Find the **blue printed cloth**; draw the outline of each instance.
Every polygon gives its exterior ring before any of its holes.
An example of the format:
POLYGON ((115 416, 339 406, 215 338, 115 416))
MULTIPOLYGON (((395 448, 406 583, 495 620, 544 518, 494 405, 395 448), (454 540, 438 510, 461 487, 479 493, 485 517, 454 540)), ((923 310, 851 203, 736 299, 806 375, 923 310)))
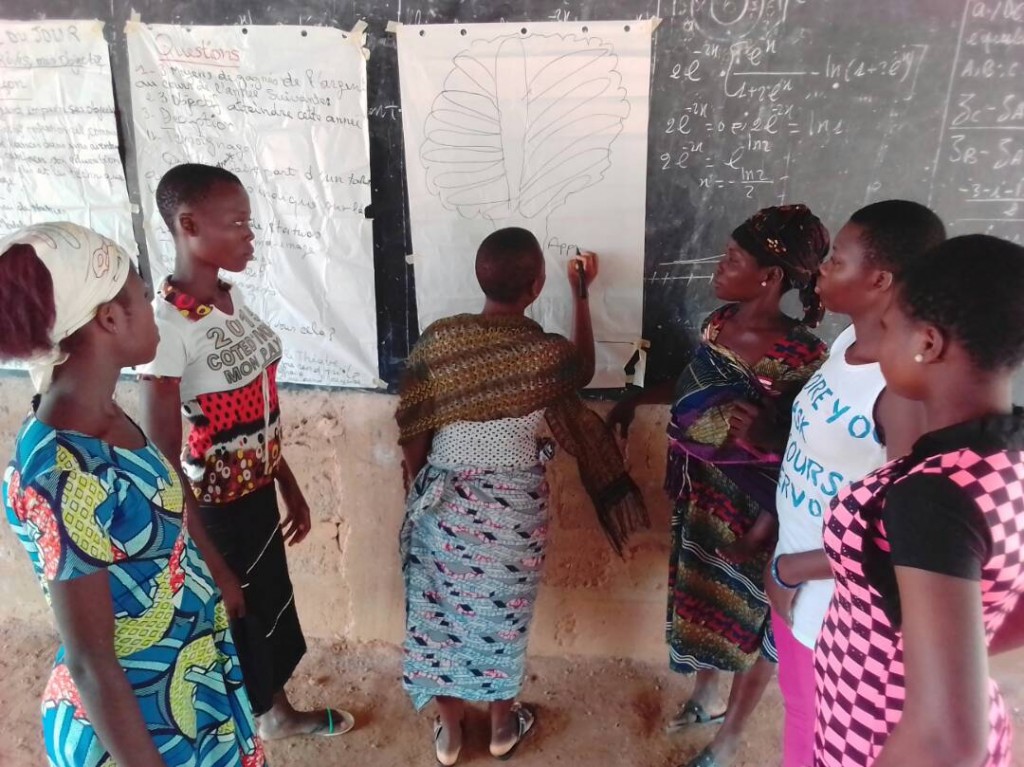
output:
MULTIPOLYGON (((32 417, 23 426, 4 478, 3 495, 7 519, 29 556, 45 593, 51 584, 106 571, 114 610, 114 649, 153 739, 168 767, 260 767, 265 762, 220 594, 184 524, 184 499, 178 475, 151 444, 137 450, 122 449, 80 433, 55 430, 32 417)), ((60 647, 42 702, 43 733, 50 767, 104 767, 113 763, 90 721, 60 647)))
POLYGON ((507 701, 517 697, 523 682, 528 633, 541 576, 547 536, 548 489, 542 467, 525 470, 428 466, 420 473, 409 496, 400 542, 406 597, 406 636, 404 644, 403 684, 417 709, 423 708, 434 696, 448 696, 470 701, 507 701))

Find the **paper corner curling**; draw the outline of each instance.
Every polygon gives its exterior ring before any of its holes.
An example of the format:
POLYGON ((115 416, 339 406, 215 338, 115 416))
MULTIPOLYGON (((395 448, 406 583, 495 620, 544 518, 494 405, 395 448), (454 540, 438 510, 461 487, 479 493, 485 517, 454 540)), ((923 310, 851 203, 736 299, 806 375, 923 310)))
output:
MULTIPOLYGON (((80 33, 85 38, 91 41, 105 44, 104 30, 106 26, 106 22, 100 19, 85 19, 76 23, 81 25, 80 33)), ((61 23, 55 21, 52 23, 61 23)))
POLYGON ((132 7, 129 19, 125 22, 124 32, 125 34, 134 33, 142 26, 142 21, 140 13, 132 7))
POLYGON ((357 47, 365 60, 369 60, 370 56, 370 51, 366 44, 366 37, 367 22, 360 18, 347 33, 349 42, 357 47))

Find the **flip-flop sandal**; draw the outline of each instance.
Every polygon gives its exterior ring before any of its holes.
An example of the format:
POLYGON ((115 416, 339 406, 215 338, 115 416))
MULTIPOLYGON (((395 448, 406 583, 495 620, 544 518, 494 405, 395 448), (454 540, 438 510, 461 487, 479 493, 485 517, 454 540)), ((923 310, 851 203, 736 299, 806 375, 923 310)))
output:
POLYGON ((716 759, 709 746, 703 749, 695 758, 687 763, 684 767, 719 767, 719 764, 716 759))
POLYGON ((355 725, 355 720, 352 714, 343 710, 339 711, 326 708, 326 721, 308 734, 320 737, 333 737, 342 735, 352 730, 355 725))
MULTIPOLYGON (((439 716, 435 718, 433 725, 433 739, 435 751, 435 757, 437 764, 443 767, 451 767, 456 764, 461 753, 461 745, 451 762, 446 762, 442 761, 440 754, 437 749, 437 742, 444 727, 439 716)), ((460 729, 462 725, 460 721, 460 729)))
POLYGON ((536 723, 536 713, 533 707, 517 702, 511 707, 511 713, 516 716, 518 727, 518 734, 516 739, 512 746, 504 753, 495 757, 499 760, 506 761, 512 758, 525 737, 533 728, 536 723))
POLYGON ((666 732, 670 734, 678 732, 693 726, 721 724, 725 719, 727 711, 712 716, 700 703, 690 700, 682 706, 666 727, 666 732))

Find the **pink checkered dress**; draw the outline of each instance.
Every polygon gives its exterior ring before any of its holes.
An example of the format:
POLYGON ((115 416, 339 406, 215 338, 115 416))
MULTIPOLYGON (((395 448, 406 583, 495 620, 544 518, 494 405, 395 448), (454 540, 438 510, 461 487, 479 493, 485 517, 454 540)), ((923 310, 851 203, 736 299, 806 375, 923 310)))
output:
MULTIPOLYGON (((982 569, 983 611, 987 641, 991 639, 1024 590, 1022 547, 1024 540, 1024 452, 1003 450, 980 455, 969 448, 937 455, 913 466, 912 458, 895 461, 842 491, 825 518, 824 542, 834 572, 836 588, 816 649, 816 767, 866 767, 874 762, 902 714, 905 692, 902 635, 886 615, 881 595, 865 574, 865 537, 884 554, 890 550, 880 512, 886 491, 900 480, 920 472, 945 475, 966 491, 983 514, 993 541, 992 556, 982 569)), ((1011 732, 1008 716, 996 684, 990 680, 990 729, 988 767, 1009 767, 1011 732)))

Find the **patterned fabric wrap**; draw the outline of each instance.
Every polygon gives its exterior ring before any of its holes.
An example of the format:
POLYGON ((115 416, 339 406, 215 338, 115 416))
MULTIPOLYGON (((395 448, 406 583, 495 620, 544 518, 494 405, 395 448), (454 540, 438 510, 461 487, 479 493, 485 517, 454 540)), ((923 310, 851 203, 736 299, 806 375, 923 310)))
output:
MULTIPOLYGON (((45 593, 52 581, 63 581, 107 571, 114 610, 114 649, 154 741, 167 764, 176 767, 259 767, 264 764, 263 748, 256 731, 226 613, 215 583, 184 525, 183 492, 176 473, 154 447, 126 450, 78 433, 57 431, 31 417, 19 433, 14 457, 5 474, 3 493, 7 519, 27 552, 45 593)), ((42 717, 45 744, 50 767, 105 767, 113 762, 90 723, 61 647, 43 696, 42 717)))
POLYGON ((571 343, 559 335, 544 333, 539 324, 525 317, 465 315, 440 320, 426 329, 408 358, 397 415, 401 443, 457 421, 486 421, 524 416, 543 408, 549 428, 560 446, 576 458, 582 482, 596 509, 600 525, 618 554, 631 532, 650 524, 640 492, 627 473, 613 435, 598 415, 586 408, 576 392, 582 382, 577 354, 571 343))
POLYGON ((799 325, 787 338, 783 339, 753 368, 732 351, 716 342, 722 326, 738 309, 738 305, 728 305, 711 314, 702 326, 702 340, 676 384, 676 398, 667 428, 669 450, 665 486, 671 498, 678 499, 685 489, 688 462, 692 459, 712 464, 764 508, 773 509, 781 456, 728 439, 732 403, 743 400, 759 404, 768 396, 787 398, 794 394, 825 360, 825 345, 799 325))
MULTIPOLYGON (((902 634, 889 617, 884 598, 866 572, 866 555, 873 550, 889 552, 882 516, 885 495, 900 479, 919 473, 947 475, 976 502, 990 528, 993 543, 992 556, 983 568, 980 583, 986 641, 991 640, 1024 591, 1024 503, 1024 451, 1001 451, 984 455, 967 449, 933 456, 915 466, 908 458, 893 462, 842 490, 825 516, 824 544, 835 576, 835 591, 815 652, 817 724, 815 738, 815 767, 858 767, 874 762, 900 719, 906 697, 902 634)), ((996 682, 989 680, 989 742, 985 767, 1008 767, 1011 763, 1011 722, 996 682)))
POLYGON ((667 489, 671 496, 679 497, 686 472, 676 466, 681 460, 684 464, 691 458, 713 464, 765 508, 772 508, 782 456, 759 451, 752 446, 724 439, 718 433, 729 421, 708 422, 703 416, 713 409, 718 411, 736 401, 761 402, 769 393, 748 365, 728 349, 707 341, 697 348, 677 387, 677 392, 682 392, 672 408, 667 430, 670 459, 674 466, 666 475, 667 489), (713 424, 712 433, 706 431, 713 424))
POLYGON ((548 489, 542 467, 527 470, 444 467, 428 464, 417 478, 410 493, 400 543, 406 598, 406 636, 404 648, 403 685, 418 710, 439 694, 471 701, 497 701, 515 699, 522 685, 529 627, 541 576, 547 533, 548 489))
POLYGON ((771 552, 768 548, 738 565, 724 559, 717 552, 746 535, 763 510, 773 513, 780 457, 732 443, 728 438, 732 404, 741 399, 757 401, 770 393, 796 392, 824 361, 827 348, 802 325, 777 341, 766 355, 752 367, 717 343, 718 333, 737 307, 731 304, 711 314, 702 330, 702 343, 677 386, 677 399, 668 428, 669 441, 665 488, 675 504, 672 520, 666 628, 672 670, 686 674, 705 669, 739 672, 749 669, 759 657, 777 661, 762 576, 771 552))
POLYGON ((713 465, 695 462, 690 467, 689 492, 676 503, 672 517, 666 628, 670 667, 675 673, 690 674, 700 670, 746 671, 761 657, 776 663, 777 657, 763 582, 763 573, 771 552, 767 549, 737 565, 718 555, 718 549, 734 542, 747 532, 762 509, 737 488, 734 483, 713 465))

